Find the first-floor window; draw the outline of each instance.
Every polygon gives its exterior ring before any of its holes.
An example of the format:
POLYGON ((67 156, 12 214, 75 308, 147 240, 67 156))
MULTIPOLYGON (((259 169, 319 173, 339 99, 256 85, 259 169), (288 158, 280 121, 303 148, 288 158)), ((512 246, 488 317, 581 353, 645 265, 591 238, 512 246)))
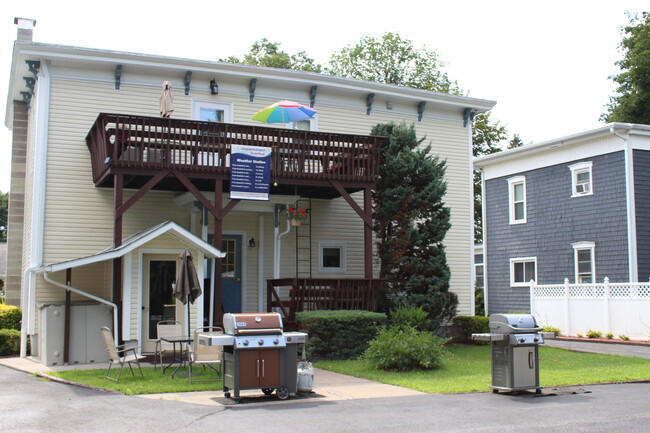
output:
POLYGON ((537 274, 536 257, 530 257, 526 258, 516 258, 510 259, 511 277, 511 286, 528 286, 531 280, 537 281, 537 274))
POLYGON ((575 270, 575 278, 576 284, 590 284, 595 281, 594 260, 595 243, 591 242, 581 242, 572 244, 574 250, 575 270))
POLYGON ((319 272, 345 272, 345 265, 346 255, 345 243, 320 242, 319 245, 319 272))

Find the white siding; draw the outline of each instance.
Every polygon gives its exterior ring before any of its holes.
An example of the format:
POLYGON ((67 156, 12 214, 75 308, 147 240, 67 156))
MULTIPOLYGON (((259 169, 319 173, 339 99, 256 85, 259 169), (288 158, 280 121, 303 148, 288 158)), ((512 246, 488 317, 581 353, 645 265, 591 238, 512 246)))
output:
MULTIPOLYGON (((89 71, 95 81, 83 80, 83 73, 52 67, 52 85, 45 220, 44 263, 51 263, 98 252, 112 244, 113 218, 113 190, 95 188, 92 179, 90 159, 84 138, 100 112, 126 113, 157 116, 161 81, 169 77, 157 76, 125 77, 120 91, 114 90, 112 77, 89 71)), ((367 134, 376 123, 389 121, 415 123, 418 134, 433 142, 433 152, 447 161, 447 176, 448 192, 445 200, 451 211, 452 227, 446 238, 447 256, 452 275, 451 287, 460 297, 459 313, 468 314, 471 303, 471 256, 472 235, 470 153, 468 130, 462 126, 462 109, 443 111, 428 108, 421 123, 417 121, 417 106, 395 104, 393 110, 386 110, 385 101, 378 98, 370 115, 366 115, 365 100, 341 94, 331 95, 324 93, 316 98, 319 130, 329 132, 367 134)), ((347 260, 345 277, 363 277, 363 226, 361 220, 342 198, 330 201, 313 201, 312 261, 317 261, 317 246, 319 241, 342 240, 346 242, 347 260)), ((245 86, 231 86, 229 94, 227 81, 220 80, 220 94, 213 97, 193 83, 191 96, 185 96, 181 85, 174 86, 175 118, 190 118, 193 98, 234 104, 233 122, 243 124, 257 124, 250 119, 256 111, 277 100, 280 94, 306 103, 307 90, 302 94, 266 88, 259 82, 254 104, 249 102, 245 86), (235 95, 232 89, 242 90, 235 95)), ((224 221, 224 232, 244 233, 243 246, 248 271, 244 279, 247 311, 257 311, 258 288, 257 269, 258 254, 265 254, 264 278, 272 278, 273 216, 270 212, 265 219, 265 243, 255 248, 248 248, 247 241, 258 234, 257 214, 232 212, 224 221)), ((189 229, 189 212, 174 205, 174 193, 150 192, 124 215, 123 234, 125 238, 134 232, 166 220, 173 220, 189 229)), ((282 239, 281 276, 295 276, 295 229, 282 239)), ((132 264, 134 284, 140 264, 134 255, 132 264)), ((133 320, 137 303, 132 298, 132 333, 137 325, 133 320)), ((39 289, 39 299, 55 295, 39 289)), ((124 201, 134 193, 126 191, 124 201)), ((314 262, 313 267, 316 277, 318 266, 314 262)))

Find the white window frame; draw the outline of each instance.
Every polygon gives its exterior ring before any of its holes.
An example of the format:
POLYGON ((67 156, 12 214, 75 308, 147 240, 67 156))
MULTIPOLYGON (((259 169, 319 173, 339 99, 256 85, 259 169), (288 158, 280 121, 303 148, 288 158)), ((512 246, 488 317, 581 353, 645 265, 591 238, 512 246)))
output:
POLYGON ((215 109, 224 111, 224 123, 233 123, 233 104, 225 102, 217 102, 206 100, 199 99, 195 99, 192 103, 192 118, 198 121, 201 108, 215 109))
POLYGON ((324 273, 346 273, 346 243, 342 242, 318 242, 318 271, 324 273), (323 267, 323 250, 326 248, 338 248, 340 251, 340 267, 335 268, 333 267, 323 267))
MULTIPOLYGON (((315 114, 314 116, 309 119, 304 120, 309 122, 309 127, 310 127, 309 131, 318 131, 318 114, 315 114)), ((291 122, 286 126, 290 129, 297 129, 298 122, 291 122)))
POLYGON ((576 284, 591 284, 595 283, 595 242, 578 242, 572 244, 574 252, 574 278, 576 284), (591 283, 582 283, 580 280, 580 276, 578 262, 578 251, 589 250, 591 257, 591 283))
POLYGON ((572 186, 572 198, 593 195, 593 179, 592 168, 593 164, 591 160, 570 165, 569 168, 571 172, 572 186), (586 171, 589 175, 588 191, 578 191, 581 187, 581 183, 578 183, 578 174, 585 173, 586 171))
POLYGON ((525 176, 517 176, 508 179, 509 199, 509 224, 522 224, 527 223, 527 201, 526 184, 526 180, 525 176), (515 219, 515 210, 516 208, 514 199, 516 198, 514 193, 516 185, 523 185, 523 201, 524 215, 522 219, 515 219))
MULTIPOLYGON (((533 280, 536 282, 538 281, 537 276, 538 271, 537 262, 537 257, 528 257, 510 258, 510 283, 512 287, 529 287, 530 281, 519 282, 515 282, 515 263, 526 263, 533 262, 535 267, 534 273, 535 273, 533 280)), ((525 274, 525 264, 524 266, 524 276, 525 274)))

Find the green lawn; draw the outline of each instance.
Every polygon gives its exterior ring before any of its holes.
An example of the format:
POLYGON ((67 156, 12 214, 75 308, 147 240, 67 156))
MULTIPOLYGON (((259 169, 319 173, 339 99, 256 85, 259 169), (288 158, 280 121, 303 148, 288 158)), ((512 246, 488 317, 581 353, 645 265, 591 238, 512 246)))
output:
MULTIPOLYGON (((388 372, 376 370, 365 361, 326 361, 315 363, 315 367, 364 378, 383 383, 401 386, 428 393, 456 393, 488 390, 491 383, 490 349, 488 345, 481 346, 449 346, 451 354, 445 361, 442 368, 428 371, 388 372)), ((590 383, 615 382, 645 379, 650 379, 650 361, 638 358, 579 353, 556 348, 540 347, 540 385, 546 387, 565 385, 576 385, 590 383)))
MULTIPOLYGON (((221 381, 190 383, 187 377, 181 375, 188 373, 186 368, 181 368, 172 380, 171 376, 172 368, 163 375, 159 368, 143 367, 144 380, 136 368, 134 368, 135 376, 132 376, 127 366, 122 373, 119 383, 104 378, 107 369, 70 370, 64 371, 50 371, 45 374, 88 385, 119 391, 128 395, 180 392, 215 390, 222 390, 222 385, 221 381)), ((209 370, 203 374, 203 368, 193 368, 193 373, 200 372, 201 376, 195 379, 216 378, 216 374, 209 370)), ((117 377, 117 370, 111 369, 111 377, 117 377)))
MULTIPOLYGON (((364 361, 325 361, 314 363, 316 367, 394 385, 401 386, 429 393, 456 393, 488 390, 491 382, 490 348, 486 345, 481 346, 449 346, 450 355, 445 361, 442 368, 430 371, 388 372, 377 370, 364 361)), ((579 353, 556 348, 540 347, 540 378, 541 386, 576 385, 591 383, 614 382, 650 379, 650 361, 638 358, 579 353)), ((135 377, 125 370, 119 383, 104 379, 105 369, 59 371, 46 373, 50 375, 98 387, 106 388, 129 394, 144 394, 214 390, 221 390, 221 382, 213 382, 189 384, 187 377, 179 376, 187 370, 181 370, 173 380, 169 371, 164 375, 158 370, 146 366, 143 370, 145 377, 143 381, 137 371, 135 377)), ((319 384, 317 375, 314 383, 319 384)))

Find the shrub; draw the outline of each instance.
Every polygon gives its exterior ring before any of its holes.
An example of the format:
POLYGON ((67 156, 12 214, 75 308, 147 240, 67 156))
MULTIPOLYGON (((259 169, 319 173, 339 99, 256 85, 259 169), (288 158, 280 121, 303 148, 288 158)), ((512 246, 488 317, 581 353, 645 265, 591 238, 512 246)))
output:
POLYGON ((627 336, 622 334, 618 336, 620 337, 619 338, 624 341, 628 341, 631 339, 627 336))
POLYGON ((378 327, 386 323, 386 315, 382 313, 376 313, 368 311, 350 310, 331 311, 327 310, 300 312, 296 314, 300 329, 309 334, 307 348, 308 356, 323 359, 355 359, 362 355, 368 346, 368 342, 377 335, 378 327))
POLYGON ((561 335, 561 331, 559 328, 551 326, 544 326, 542 329, 543 332, 554 332, 556 336, 560 336, 561 335))
POLYGON ((576 336, 576 337, 581 338, 583 338, 583 335, 581 333, 577 333, 576 336))
POLYGON ((456 341, 460 343, 478 344, 484 342, 476 342, 471 339, 471 334, 476 333, 490 333, 489 324, 489 317, 481 316, 456 316, 452 321, 452 325, 457 334, 456 341))
POLYGON ((21 326, 22 311, 19 307, 5 304, 0 304, 0 329, 5 329, 20 330, 21 326))
POLYGON ((448 353, 444 346, 446 341, 430 332, 420 331, 410 326, 394 326, 381 329, 363 356, 378 369, 396 371, 404 371, 416 369, 433 369, 440 366, 444 356, 448 353))
POLYGON ((9 329, 0 329, 0 356, 16 355, 20 353, 20 336, 21 334, 19 330, 9 329))
POLYGON ((604 336, 608 339, 612 339, 614 338, 614 334, 610 332, 608 333, 604 336))
POLYGON ((586 334, 587 337, 590 338, 602 338, 602 333, 601 331, 589 330, 586 334))
POLYGON ((426 311, 421 307, 416 307, 402 306, 390 312, 391 321, 394 326, 409 326, 421 331, 431 331, 431 322, 426 311))

